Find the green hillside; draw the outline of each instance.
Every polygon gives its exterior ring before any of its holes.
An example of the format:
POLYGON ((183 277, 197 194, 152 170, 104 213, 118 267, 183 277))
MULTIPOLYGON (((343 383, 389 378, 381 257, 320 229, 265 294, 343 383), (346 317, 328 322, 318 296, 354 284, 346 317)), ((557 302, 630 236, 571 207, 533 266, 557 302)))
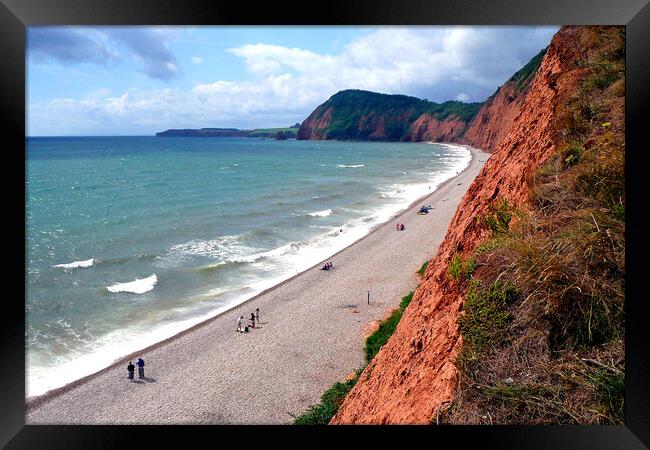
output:
POLYGON ((275 138, 281 131, 287 138, 292 138, 296 137, 299 127, 286 127, 284 128, 277 128, 255 129, 246 135, 249 137, 271 137, 275 138))
POLYGON ((328 128, 327 135, 328 139, 368 139, 373 130, 374 125, 382 119, 385 123, 385 131, 387 140, 400 140, 407 131, 410 125, 423 113, 430 113, 439 120, 443 120, 453 115, 458 115, 462 121, 469 122, 477 113, 483 103, 466 103, 455 101, 448 101, 440 104, 410 96, 393 94, 384 94, 361 90, 345 90, 339 92, 318 108, 313 119, 317 119, 331 108, 332 114, 331 122, 328 128))

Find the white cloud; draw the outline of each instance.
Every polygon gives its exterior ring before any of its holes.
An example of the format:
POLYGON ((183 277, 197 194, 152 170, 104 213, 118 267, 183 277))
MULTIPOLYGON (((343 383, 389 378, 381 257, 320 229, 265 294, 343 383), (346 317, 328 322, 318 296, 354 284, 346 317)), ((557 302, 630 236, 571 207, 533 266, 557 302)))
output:
POLYGON ((281 70, 291 69, 301 73, 306 73, 324 69, 330 69, 337 59, 329 55, 322 55, 310 51, 297 48, 290 48, 274 45, 261 44, 247 45, 240 47, 227 50, 237 56, 244 58, 248 70, 259 76, 266 76, 274 74, 281 70))
POLYGON ((203 63, 203 59, 201 57, 193 56, 191 58, 191 62, 194 64, 201 64, 203 63))
MULTIPOLYGON (((189 90, 171 89, 144 91, 133 90, 113 97, 93 97, 80 101, 60 99, 30 105, 28 118, 31 134, 51 134, 50 129, 62 134, 81 133, 75 127, 91 130, 95 123, 114 124, 116 132, 149 133, 167 128, 224 126, 249 127, 283 125, 303 120, 314 108, 339 90, 353 88, 389 93, 402 93, 441 102, 452 99, 464 101, 482 101, 548 43, 557 28, 493 27, 387 27, 360 37, 343 46, 337 54, 320 54, 309 50, 258 43, 228 49, 232 54, 242 58, 253 79, 249 81, 216 81, 196 85, 189 90)), ((172 75, 176 67, 174 58, 159 58, 169 64, 163 73, 172 75)), ((165 45, 159 48, 164 55, 165 45)))

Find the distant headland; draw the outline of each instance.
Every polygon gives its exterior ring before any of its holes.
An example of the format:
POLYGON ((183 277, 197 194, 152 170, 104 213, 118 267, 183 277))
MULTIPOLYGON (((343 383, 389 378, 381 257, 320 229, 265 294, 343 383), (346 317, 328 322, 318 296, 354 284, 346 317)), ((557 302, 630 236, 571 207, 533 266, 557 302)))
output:
POLYGON ((156 137, 254 137, 273 138, 281 140, 292 138, 296 138, 301 123, 297 123, 289 127, 283 128, 272 128, 262 129, 242 130, 235 128, 212 128, 190 129, 170 129, 156 133, 156 137))

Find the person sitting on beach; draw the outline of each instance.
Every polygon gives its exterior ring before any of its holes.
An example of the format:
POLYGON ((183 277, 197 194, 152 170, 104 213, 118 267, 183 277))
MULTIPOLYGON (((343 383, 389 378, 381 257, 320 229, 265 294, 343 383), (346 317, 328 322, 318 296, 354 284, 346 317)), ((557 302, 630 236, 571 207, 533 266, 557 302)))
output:
POLYGON ((129 364, 127 367, 128 375, 128 379, 133 382, 134 380, 134 376, 135 366, 131 363, 133 362, 129 362, 129 364))
POLYGON ((333 264, 330 260, 330 262, 328 262, 328 270, 333 268, 333 264))
POLYGON ((398 222, 396 225, 396 230, 399 231, 400 229, 400 225, 398 222))
POLYGON ((402 231, 406 230, 405 229, 405 228, 404 224, 401 224, 400 229, 402 231))
POLYGON ((329 270, 329 266, 328 263, 324 263, 326 264, 320 269, 323 270, 329 270))

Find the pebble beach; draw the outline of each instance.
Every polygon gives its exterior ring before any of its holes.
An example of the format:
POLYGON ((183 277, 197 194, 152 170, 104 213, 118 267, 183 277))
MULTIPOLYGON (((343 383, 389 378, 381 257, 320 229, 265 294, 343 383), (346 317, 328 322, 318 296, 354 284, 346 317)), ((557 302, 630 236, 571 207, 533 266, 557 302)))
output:
POLYGON ((141 350, 92 375, 38 397, 27 399, 25 424, 287 424, 318 401, 323 392, 334 382, 342 379, 363 365, 364 330, 372 322, 383 318, 400 303, 401 298, 418 285, 418 272, 423 262, 434 256, 461 199, 489 156, 484 152, 468 147, 472 154, 472 160, 467 168, 391 220, 375 228, 367 235, 328 259, 335 265, 331 271, 321 270, 322 262, 271 288, 233 308, 153 346, 141 350), (144 380, 127 381, 126 365, 141 355, 146 362, 144 380), (260 309, 260 324, 248 333, 235 332, 238 316, 248 319, 256 307, 260 309), (426 215, 416 215, 421 205, 431 205, 433 209, 426 215), (405 231, 396 231, 395 223, 404 223, 405 231))

